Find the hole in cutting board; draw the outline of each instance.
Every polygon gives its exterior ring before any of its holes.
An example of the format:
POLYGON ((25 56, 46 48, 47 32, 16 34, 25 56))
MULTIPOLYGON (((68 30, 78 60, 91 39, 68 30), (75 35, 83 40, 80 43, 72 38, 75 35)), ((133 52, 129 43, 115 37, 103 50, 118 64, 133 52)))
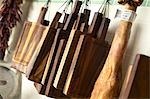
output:
MULTIPOLYGON (((8 82, 4 80, 0 80, 0 85, 3 86, 1 85, 6 85, 7 83, 8 82)), ((1 95, 0 98, 1 99, 1 95)))
POLYGON ((4 99, 3 98, 0 94, 0 99, 4 99))

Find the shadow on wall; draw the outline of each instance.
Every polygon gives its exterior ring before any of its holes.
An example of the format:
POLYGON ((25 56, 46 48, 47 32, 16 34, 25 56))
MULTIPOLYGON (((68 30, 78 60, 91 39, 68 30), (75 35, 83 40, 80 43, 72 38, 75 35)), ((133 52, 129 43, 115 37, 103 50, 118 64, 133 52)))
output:
POLYGON ((21 22, 17 24, 17 26, 13 31, 10 37, 9 42, 9 47, 7 51, 6 52, 5 59, 4 60, 8 62, 11 62, 13 54, 14 51, 18 41, 21 34, 22 29, 23 27, 24 21, 26 21, 28 17, 29 11, 32 4, 33 0, 23 0, 23 3, 21 7, 23 13, 22 17, 22 21, 21 22))

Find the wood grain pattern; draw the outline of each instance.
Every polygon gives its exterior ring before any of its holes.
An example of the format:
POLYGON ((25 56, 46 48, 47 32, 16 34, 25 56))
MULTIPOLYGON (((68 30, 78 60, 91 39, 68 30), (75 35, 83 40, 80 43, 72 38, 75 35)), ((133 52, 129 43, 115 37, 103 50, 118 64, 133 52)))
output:
POLYGON ((62 13, 58 12, 57 11, 52 21, 50 26, 51 28, 55 28, 56 26, 56 30, 57 29, 56 25, 60 19, 62 15, 62 13))
POLYGON ((133 78, 133 82, 130 90, 129 97, 127 98, 135 98, 137 99, 148 98, 146 99, 150 98, 150 57, 144 55, 137 55, 137 57, 139 56, 140 58, 141 59, 135 61, 138 61, 138 64, 134 64, 134 66, 138 67, 137 68, 134 79, 133 78))
MULTIPOLYGON (((75 70, 74 69, 78 67, 76 65, 78 61, 84 61, 82 58, 82 60, 78 57, 82 55, 87 56, 87 54, 85 54, 86 52, 88 51, 84 52, 86 50, 83 51, 84 47, 85 49, 87 50, 84 43, 82 42, 85 41, 86 41, 87 37, 86 39, 85 35, 81 35, 80 38, 77 39, 79 39, 77 43, 77 47, 79 47, 75 49, 75 52, 72 60, 71 61, 69 72, 67 75, 66 83, 64 87, 63 92, 67 95, 69 94, 67 93, 69 89, 68 88, 72 86, 70 86, 70 82, 75 74, 78 75, 77 78, 79 76, 81 72, 79 73, 75 73, 75 70), (83 44, 84 46, 83 48, 83 44), (81 53, 85 53, 83 54, 81 53)), ((75 85, 71 87, 73 87, 74 88, 70 88, 70 90, 74 90, 74 89, 78 90, 77 86, 75 85)), ((79 80, 74 78, 73 80, 76 81, 73 83, 78 83, 79 81, 79 80)), ((73 94, 76 94, 74 91, 73 94)))
POLYGON ((33 57, 35 61, 34 62, 30 62, 34 64, 30 65, 28 70, 31 72, 28 72, 27 77, 29 77, 29 79, 35 82, 41 83, 43 75, 46 65, 49 53, 50 48, 51 49, 54 39, 54 38, 56 35, 56 31, 55 26, 58 22, 61 16, 61 13, 57 12, 56 13, 55 17, 54 17, 49 29, 48 33, 41 47, 40 52, 39 52, 37 57, 33 57), (50 46, 47 46, 48 45, 50 46), (29 70, 30 69, 32 70, 29 70))
POLYGON ((23 43, 22 39, 25 40, 31 27, 32 25, 32 23, 31 22, 25 21, 21 34, 20 38, 17 44, 15 52, 13 58, 14 61, 19 63, 19 61, 21 61, 20 57, 19 57, 21 53, 23 47, 25 43, 25 41, 23 43), (18 60, 18 61, 17 62, 17 60, 18 60))
MULTIPOLYGON (((55 50, 58 37, 59 33, 61 29, 57 29, 56 35, 54 41, 54 42, 50 51, 46 65, 43 75, 42 80, 42 84, 45 84, 46 78, 47 75, 50 68, 53 68, 51 67, 50 67, 52 60, 53 54, 55 50)), ((59 51, 59 48, 58 49, 59 51)), ((56 56, 57 56, 57 55, 56 54, 56 56)))
MULTIPOLYGON (((78 1, 75 7, 74 13, 73 11, 71 14, 70 14, 64 27, 63 30, 61 30, 59 35, 57 41, 54 53, 53 54, 52 61, 50 65, 51 65, 52 69, 53 70, 54 70, 53 72, 55 71, 54 75, 55 75, 57 70, 60 63, 61 58, 65 48, 67 42, 70 34, 70 30, 71 31, 75 21, 77 18, 78 13, 80 9, 79 9, 81 6, 82 2, 80 1, 78 1), (56 54, 58 50, 60 41, 62 40, 60 39, 64 39, 65 41, 63 44, 63 46, 60 53, 61 53, 59 57, 57 58, 56 59, 56 54), (55 65, 54 62, 56 60, 58 60, 56 66, 53 65, 55 65), (52 68, 55 68, 55 70, 54 69, 52 68)), ((46 86, 50 86, 52 85, 48 85, 46 86)), ((51 80, 53 80, 52 78, 51 80)))
POLYGON ((77 19, 80 8, 82 4, 82 1, 80 1, 76 0, 73 11, 71 13, 67 20, 63 29, 64 30, 68 31, 70 33, 74 24, 74 21, 77 19))
POLYGON ((25 23, 25 28, 24 26, 23 32, 21 36, 17 46, 16 49, 15 53, 13 57, 13 63, 14 61, 13 67, 17 67, 15 68, 24 73, 25 73, 27 68, 27 66, 32 56, 32 55, 34 52, 39 43, 41 38, 42 38, 43 34, 46 29, 46 27, 42 25, 38 25, 35 23, 25 23))
MULTIPOLYGON (((56 41, 57 41, 60 30, 59 28, 56 33, 56 35, 54 41, 54 42, 50 51, 46 65, 42 79, 42 84, 35 83, 35 86, 38 91, 40 94, 44 94, 44 95, 47 93, 45 93, 47 86, 46 88, 47 84, 50 85, 52 83, 48 80, 52 77, 48 77, 53 75, 49 75, 54 71, 50 69, 53 67, 50 67, 51 61, 52 63, 52 58, 54 51, 54 50, 56 46, 56 41)), ((48 90, 47 95, 48 95, 49 91, 48 90)), ((48 86, 48 87, 49 88, 51 86, 48 86)), ((59 51, 59 48, 58 49, 59 51)))
POLYGON ((124 99, 122 98, 126 99, 131 98, 142 99, 146 99, 150 98, 149 92, 150 94, 150 88, 149 90, 150 86, 149 84, 150 82, 150 57, 144 55, 138 54, 137 54, 135 59, 134 64, 129 66, 126 74, 120 94, 119 99, 124 99))
MULTIPOLYGON (((72 97, 81 98, 85 98, 90 97, 94 84, 95 81, 98 75, 100 72, 105 60, 108 53, 109 47, 108 43, 105 42, 105 38, 110 21, 110 19, 104 18, 100 26, 97 30, 99 30, 99 32, 94 34, 97 35, 98 33, 102 35, 97 36, 97 38, 93 38, 91 34, 89 35, 85 34, 87 33, 81 33, 74 37, 75 45, 73 42, 72 46, 74 46, 70 48, 70 52, 72 52, 68 54, 69 57, 67 58, 66 63, 64 66, 68 65, 70 68, 66 81, 65 86, 63 90, 64 94, 68 95, 72 97), (102 32, 104 33, 99 33, 102 32), (80 36, 81 34, 81 38, 80 36), (87 88, 88 86, 88 90, 87 88), (102 36, 104 37, 101 37, 102 36), (97 76, 96 75, 97 73, 97 76)), ((92 19, 95 20, 95 18, 92 19)))
POLYGON ((76 56, 76 54, 74 55, 71 66, 66 82, 64 90, 64 93, 68 95, 73 97, 84 98, 90 97, 90 95, 92 91, 94 84, 94 83, 97 78, 98 74, 96 76, 96 72, 99 72, 100 74, 101 68, 102 68, 108 52, 109 48, 108 44, 103 42, 100 43, 100 42, 96 40, 91 38, 92 37, 83 36, 84 39, 81 39, 82 37, 80 38, 81 40, 78 41, 78 45, 82 44, 80 48, 81 49, 76 49, 76 50, 79 55, 76 56), (87 88, 88 86, 88 90, 87 88))
POLYGON ((82 23, 80 29, 78 29, 82 32, 88 33, 86 32, 88 32, 89 22, 91 11, 92 10, 84 9, 84 13, 85 15, 84 19, 84 23, 82 23))
MULTIPOLYGON (((26 70, 28 66, 29 62, 31 59, 33 54, 37 47, 39 42, 40 42, 40 38, 41 39, 43 34, 46 29, 46 26, 44 26, 38 23, 26 22, 25 21, 25 25, 24 25, 22 33, 19 41, 17 45, 16 50, 14 55, 13 60, 14 63, 12 67, 13 67, 24 73, 26 73, 26 70)), ((52 21, 51 26, 51 27, 54 26, 59 19, 61 15, 61 13, 57 12, 55 17, 54 18, 55 21, 52 21)))
MULTIPOLYGON (((78 13, 82 3, 81 1, 77 1, 77 2, 74 9, 75 9, 69 16, 66 23, 65 24, 63 29, 60 29, 59 35, 58 36, 56 42, 53 42, 53 44, 56 43, 56 45, 54 49, 53 53, 51 53, 52 57, 50 63, 49 68, 45 81, 44 86, 42 86, 41 91, 43 91, 43 94, 46 94, 48 96, 53 96, 53 93, 55 91, 56 93, 57 93, 57 90, 56 91, 54 89, 57 89, 56 88, 55 88, 51 85, 51 82, 53 82, 53 76, 54 74, 55 76, 55 71, 56 71, 59 65, 58 65, 60 61, 61 57, 60 56, 62 56, 64 50, 63 49, 65 48, 66 42, 68 39, 70 32, 71 31, 75 21, 77 18, 78 13), (66 40, 63 43, 63 45, 61 49, 61 51, 57 50, 59 49, 61 40, 65 39, 63 40, 66 40), (60 54, 59 57, 56 57, 58 52, 61 52, 58 54, 60 54), (50 75, 51 73, 52 75, 50 75)), ((63 95, 63 94, 61 91, 60 93, 63 95)), ((59 94, 59 89, 58 92, 59 94)), ((57 95, 56 96, 57 98, 57 95)))
POLYGON ((43 24, 46 13, 48 9, 48 7, 42 7, 40 13, 39 18, 38 16, 37 24, 43 24))
POLYGON ((103 17, 102 13, 96 12, 94 15, 91 25, 89 26, 88 33, 93 35, 93 37, 96 37, 97 36, 96 32, 97 33, 101 24, 102 20, 102 15, 103 17))
MULTIPOLYGON (((50 66, 52 58, 54 51, 54 50, 56 46, 56 41, 57 41, 60 30, 61 29, 58 29, 59 28, 63 28, 65 23, 66 23, 67 20, 69 16, 69 14, 66 14, 66 12, 64 18, 63 23, 58 22, 58 25, 55 26, 56 29, 57 27, 57 31, 54 41, 54 42, 50 51, 48 61, 47 59, 46 67, 43 74, 42 80, 42 84, 46 83, 45 82, 48 71, 50 68, 50 66), (60 27, 60 25, 61 25, 61 26, 60 27)), ((54 21, 53 23, 55 23, 54 21)), ((52 68, 52 67, 51 66, 51 68, 52 68)))
MULTIPOLYGON (((61 91, 57 89, 52 86, 50 86, 50 90, 48 94, 46 96, 53 98, 60 99, 64 98, 65 99, 69 99, 69 97, 63 94, 62 91, 61 91)), ((45 92, 46 86, 42 86, 41 84, 35 83, 35 86, 37 90, 40 94, 45 95, 45 92)))
MULTIPOLYGON (((75 32, 71 35, 70 36, 68 41, 67 41, 65 49, 61 50, 63 51, 63 53, 60 57, 61 62, 58 64, 59 68, 58 68, 56 77, 55 78, 54 84, 53 84, 55 88, 57 88, 61 90, 63 90, 64 84, 65 86, 65 81, 67 77, 67 74, 69 70, 71 63, 71 61, 73 57, 77 44, 78 41, 81 34, 83 34, 82 32, 78 31, 75 32)), ((87 18, 85 21, 84 17, 85 19, 89 13, 85 13, 84 15, 83 13, 79 15, 75 26, 75 29, 78 29, 76 30, 80 29, 81 25, 81 23, 85 23, 87 24, 88 22, 87 18)), ((84 26, 86 27, 82 27, 84 28, 82 29, 87 28, 85 24, 84 26)))
MULTIPOLYGON (((52 76, 53 78, 53 75, 51 75, 51 70, 52 72, 54 71, 50 69, 52 69, 52 66, 49 65, 51 65, 53 61, 52 62, 53 58, 52 59, 55 50, 58 37, 59 34, 61 29, 63 28, 65 23, 59 23, 59 21, 55 27, 56 28, 58 28, 55 36, 54 41, 49 53, 48 60, 47 60, 45 69, 43 70, 44 72, 42 76, 42 81, 40 82, 44 85, 36 84, 34 85, 38 85, 37 88, 38 86, 37 90, 39 90, 39 93, 42 94, 47 94, 45 92, 47 84, 50 85, 52 84, 48 84, 48 82, 51 77, 48 76, 52 76), (63 24, 62 25, 60 28, 59 24, 63 24), (41 87, 38 87, 39 86, 41 87)), ((65 14, 63 22, 66 22, 69 15, 70 14, 65 14)), ((50 81, 49 83, 51 83, 50 81)))
MULTIPOLYGON (((40 40, 41 40, 43 33, 43 32, 45 29, 45 27, 39 28, 41 27, 36 27, 34 31, 33 32, 34 33, 36 33, 36 34, 32 36, 35 36, 29 39, 31 39, 29 43, 31 44, 24 44, 27 45, 25 51, 26 52, 28 53, 26 54, 24 54, 23 57, 22 64, 24 62, 28 62, 26 63, 27 65, 30 60, 33 54, 37 47, 37 45, 38 45, 40 40)), ((31 34, 32 34, 32 32, 31 32, 28 33, 31 34)), ((28 41, 28 40, 27 39, 27 41, 28 41)))
MULTIPOLYGON (((132 24, 131 22, 121 20, 118 27, 114 38, 113 41, 109 54, 107 58, 104 66, 95 84, 94 89, 91 96, 91 99, 112 99, 117 96, 117 88, 119 84, 119 80, 118 75, 119 71, 118 71, 122 61, 123 57, 128 41, 132 24)), ((132 10, 132 11, 136 11, 137 6, 130 4, 126 3, 125 5, 125 9, 132 10)))
MULTIPOLYGON (((50 65, 54 62, 55 62, 53 58, 52 57, 55 52, 57 57, 57 53, 54 51, 58 51, 56 50, 55 49, 55 48, 59 50, 59 45, 56 46, 57 40, 59 39, 58 36, 61 29, 58 29, 57 32, 57 34, 56 34, 54 42, 50 51, 48 61, 46 62, 46 66, 44 70, 43 71, 44 73, 41 78, 42 78, 42 84, 39 84, 35 83, 35 86, 39 93, 44 95, 48 95, 46 96, 55 98, 62 97, 66 97, 61 91, 57 89, 52 86, 51 87, 51 82, 54 80, 49 78, 51 78, 52 75, 49 75, 53 73, 52 69, 52 65, 50 65), (50 79, 50 82, 49 80, 50 79)), ((63 45, 63 42, 62 43, 63 45)))
POLYGON ((57 63, 61 65, 58 65, 59 67, 57 71, 56 78, 55 76, 54 84, 53 84, 55 88, 59 89, 63 88, 64 84, 64 80, 66 79, 66 76, 68 72, 68 68, 70 67, 65 66, 64 68, 65 60, 66 62, 68 52, 70 48, 72 42, 75 34, 75 30, 72 30, 71 34, 70 35, 67 43, 65 44, 63 50, 62 48, 62 53, 63 53, 60 57, 59 55, 59 59, 61 59, 60 63, 57 63))
POLYGON ((97 38, 103 42, 105 39, 107 32, 110 22, 110 19, 108 18, 103 17, 102 20, 100 27, 97 34, 97 38))
POLYGON ((48 54, 53 42, 56 32, 56 30, 51 28, 48 33, 44 41, 40 50, 40 52, 39 52, 37 57, 33 57, 35 61, 31 62, 33 61, 30 62, 34 63, 28 67, 31 69, 29 73, 28 71, 28 75, 30 76, 28 76, 30 80, 34 81, 35 82, 41 83, 41 79, 43 78, 41 78, 43 74, 45 66, 47 61, 46 61, 48 57, 48 54), (41 72, 38 73, 38 75, 34 75, 40 70, 41 72), (47 46, 48 43, 49 46, 47 46), (45 61, 46 62, 43 61, 44 59, 45 61), (40 77, 37 76, 40 75, 40 77))
POLYGON ((84 13, 79 13, 78 17, 74 26, 75 31, 76 30, 80 30, 81 24, 84 23, 84 19, 85 15, 84 13))
MULTIPOLYGON (((48 80, 48 85, 51 85, 53 83, 53 79, 55 75, 55 71, 57 67, 58 69, 57 65, 60 54, 62 54, 61 51, 62 48, 65 40, 63 38, 60 42, 57 53, 56 54, 56 58, 55 58, 53 66, 48 80)), ((48 94, 50 89, 50 86, 47 86, 46 88, 46 92, 44 93, 48 94)), ((50 64, 49 63, 49 65, 50 65, 50 64)))
MULTIPOLYGON (((68 40, 69 45, 71 42, 71 44, 68 48, 67 45, 65 51, 66 51, 68 52, 64 52, 63 56, 64 55, 63 57, 62 55, 62 59, 60 63, 59 68, 57 72, 57 74, 55 78, 54 84, 53 84, 55 88, 57 88, 61 90, 63 90, 63 88, 64 88, 67 77, 71 64, 71 63, 73 59, 74 54, 79 52, 75 52, 78 42, 79 39, 81 34, 86 34, 79 31, 78 31, 74 34, 74 38, 72 40, 68 40), (67 50, 68 49, 70 50, 67 50)), ((97 22, 97 20, 100 22, 99 20, 102 20, 99 18, 94 22, 97 22)), ((98 32, 99 27, 97 30, 98 32)), ((86 58, 85 56, 83 59, 86 58)), ((82 43, 83 42, 79 43, 82 44, 82 43)), ((92 29, 94 29, 93 27, 92 29)), ((90 49, 90 46, 89 47, 90 49)))
POLYGON ((54 78, 56 74, 56 72, 58 68, 60 61, 64 51, 68 38, 69 34, 68 36, 69 32, 67 31, 65 31, 61 30, 59 34, 57 39, 55 49, 54 47, 54 52, 50 54, 52 54, 52 56, 51 61, 49 65, 50 66, 49 70, 49 74, 47 74, 47 76, 46 81, 47 79, 48 81, 47 83, 47 80, 45 85, 47 86, 47 88, 46 91, 47 89, 46 95, 49 89, 50 91, 52 90, 48 88, 51 88, 54 78), (61 40, 65 40, 61 45, 60 45, 61 41, 61 40), (57 54, 57 53, 59 53, 58 57, 57 54), (60 46, 61 47, 61 48, 59 51, 60 46), (62 44, 62 47, 61 46, 62 44))

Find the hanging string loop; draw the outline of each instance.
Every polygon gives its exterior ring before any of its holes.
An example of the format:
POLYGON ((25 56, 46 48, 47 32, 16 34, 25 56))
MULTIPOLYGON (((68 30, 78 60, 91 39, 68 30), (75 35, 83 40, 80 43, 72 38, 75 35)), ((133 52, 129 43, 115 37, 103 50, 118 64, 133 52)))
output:
POLYGON ((98 11, 98 12, 102 13, 105 17, 109 17, 109 10, 110 0, 104 0, 101 5, 98 11))

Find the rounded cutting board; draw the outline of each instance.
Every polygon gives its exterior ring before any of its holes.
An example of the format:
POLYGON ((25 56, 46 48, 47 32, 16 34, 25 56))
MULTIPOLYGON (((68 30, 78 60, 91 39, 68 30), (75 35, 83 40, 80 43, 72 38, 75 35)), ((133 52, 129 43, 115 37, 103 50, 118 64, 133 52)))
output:
POLYGON ((15 72, 14 72, 7 67, 3 66, 0 65, 0 99, 2 98, 3 99, 8 99, 9 97, 13 97, 15 94, 17 90, 18 84, 17 78, 15 72))

